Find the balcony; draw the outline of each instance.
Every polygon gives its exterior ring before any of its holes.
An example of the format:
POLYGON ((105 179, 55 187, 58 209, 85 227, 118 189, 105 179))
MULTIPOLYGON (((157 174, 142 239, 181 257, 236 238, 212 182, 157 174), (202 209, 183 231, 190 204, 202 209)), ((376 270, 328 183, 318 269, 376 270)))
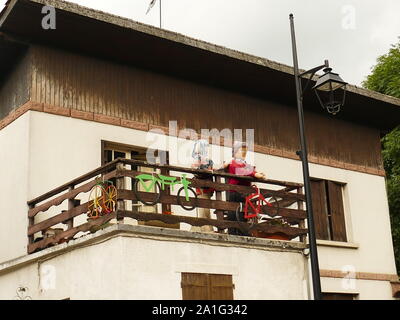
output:
POLYGON ((181 226, 185 224, 193 226, 213 226, 216 233, 224 234, 229 229, 237 229, 247 236, 254 237, 282 239, 294 242, 305 242, 307 231, 305 227, 306 212, 303 208, 305 199, 302 184, 275 180, 261 180, 248 177, 241 177, 221 172, 212 172, 213 181, 194 178, 193 174, 209 172, 174 166, 153 164, 140 161, 119 158, 38 197, 28 201, 28 254, 93 233, 114 223, 121 224, 143 223, 156 220, 166 226, 181 226), (248 202, 241 204, 224 200, 223 193, 235 190, 247 198, 248 202), (212 188, 216 191, 211 199, 201 199, 196 196, 195 188, 212 188), (249 181, 258 187, 226 184, 225 180, 232 177, 249 181), (226 214, 230 211, 239 214, 244 212, 249 218, 244 221, 229 221, 226 214), (211 208, 211 218, 197 218, 196 208, 211 208), (158 212, 149 212, 149 208, 158 207, 158 212), (141 172, 132 168, 140 168, 141 172))

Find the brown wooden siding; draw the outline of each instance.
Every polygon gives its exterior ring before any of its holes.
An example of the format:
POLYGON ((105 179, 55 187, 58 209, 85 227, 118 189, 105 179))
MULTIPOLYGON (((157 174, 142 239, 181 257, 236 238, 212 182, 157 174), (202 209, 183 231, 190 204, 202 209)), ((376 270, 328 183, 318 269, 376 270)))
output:
POLYGON ((25 54, 16 65, 16 67, 5 77, 4 81, 0 83, 0 120, 7 116, 8 114, 28 101, 30 96, 31 65, 30 61, 31 55, 29 54, 25 54))
MULTIPOLYGON (((34 62, 31 101, 83 111, 92 112, 155 125, 168 126, 168 120, 177 120, 179 127, 187 127, 199 130, 203 128, 255 129, 255 143, 264 146, 288 151, 294 154, 299 148, 297 113, 295 108, 212 87, 202 85, 136 68, 43 47, 33 47, 31 51, 34 62)), ((307 112, 305 116, 310 155, 372 168, 383 169, 380 148, 379 130, 343 121, 327 116, 307 112)))

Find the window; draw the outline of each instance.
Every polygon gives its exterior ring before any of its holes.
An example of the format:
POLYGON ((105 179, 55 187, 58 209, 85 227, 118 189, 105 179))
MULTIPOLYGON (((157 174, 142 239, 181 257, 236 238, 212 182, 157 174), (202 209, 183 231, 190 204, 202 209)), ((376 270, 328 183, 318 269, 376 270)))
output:
MULTIPOLYGON (((142 161, 152 163, 159 163, 161 158, 169 164, 168 152, 157 150, 154 154, 156 158, 154 159, 147 159, 147 150, 146 148, 117 143, 106 141, 102 141, 101 145, 102 147, 102 165, 112 161, 118 158, 122 158, 142 161)), ((151 206, 137 206, 138 202, 136 201, 129 201, 125 200, 125 206, 126 210, 154 213, 163 212, 171 212, 171 205, 166 204, 151 206)), ((160 221, 139 221, 138 225, 145 225, 179 229, 180 225, 179 224, 166 224, 160 221)), ((154 168, 126 165, 125 164, 126 169, 143 172, 155 172, 154 168)), ((125 179, 125 189, 129 190, 133 190, 134 179, 127 177, 125 179)), ((159 171, 161 174, 168 175, 168 170, 163 169, 159 171)), ((169 190, 163 190, 164 194, 168 194, 169 190)), ((115 179, 111 179, 115 183, 115 179)))
POLYGON ((233 300, 233 292, 234 286, 232 282, 232 275, 211 274, 195 273, 182 273, 181 278, 182 296, 183 300, 233 300))
POLYGON ((313 207, 315 230, 317 239, 337 241, 345 242, 347 241, 344 211, 342 189, 343 189, 343 184, 331 181, 312 179, 311 182, 311 188, 313 207))
POLYGON ((341 293, 322 293, 322 300, 356 300, 358 295, 357 294, 341 293))

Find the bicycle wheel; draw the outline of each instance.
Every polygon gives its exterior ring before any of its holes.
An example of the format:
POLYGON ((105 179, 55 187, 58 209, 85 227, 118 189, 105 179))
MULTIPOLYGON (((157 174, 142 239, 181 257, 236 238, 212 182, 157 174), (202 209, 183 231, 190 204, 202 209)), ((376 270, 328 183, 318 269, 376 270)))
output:
MULTIPOLYGON (((236 220, 239 222, 246 222, 248 223, 250 228, 255 222, 254 223, 254 218, 248 219, 244 218, 244 216, 243 203, 239 203, 236 209, 236 220)), ((246 230, 242 227, 239 224, 239 229, 243 234, 248 236, 249 235, 248 230, 246 230)))
POLYGON ((272 195, 264 195, 265 201, 266 199, 267 204, 262 206, 262 213, 265 214, 270 215, 268 216, 274 217, 279 215, 280 206, 278 198, 272 195))
POLYGON ((145 205, 149 206, 153 206, 157 204, 159 202, 161 195, 161 189, 160 184, 156 181, 154 181, 154 192, 141 191, 139 188, 141 182, 139 180, 135 180, 135 181, 133 189, 135 195, 137 199, 145 205), (146 194, 146 199, 150 199, 146 201, 141 197, 144 197, 140 194, 146 194))
POLYGON ((89 219, 95 219, 99 218, 102 214, 104 206, 104 196, 105 192, 104 188, 100 185, 98 184, 93 187, 90 192, 88 202, 89 202, 88 206, 88 210, 87 214, 89 219))
POLYGON ((244 214, 242 209, 242 205, 240 202, 237 207, 235 213, 236 211, 236 220, 240 222, 243 222, 244 218, 244 214))
POLYGON ((117 190, 114 185, 110 185, 106 187, 104 197, 104 205, 103 210, 104 208, 104 214, 107 214, 112 212, 115 211, 117 198, 117 190))
POLYGON ((188 192, 192 194, 194 196, 189 199, 193 201, 193 197, 194 199, 194 205, 190 206, 191 205, 187 205, 191 202, 190 201, 186 201, 185 190, 185 189, 186 188, 182 187, 178 190, 177 197, 177 201, 180 206, 184 209, 188 211, 190 211, 196 208, 197 206, 197 193, 191 188, 187 188, 188 192), (183 196, 181 196, 181 194, 183 191, 183 196))

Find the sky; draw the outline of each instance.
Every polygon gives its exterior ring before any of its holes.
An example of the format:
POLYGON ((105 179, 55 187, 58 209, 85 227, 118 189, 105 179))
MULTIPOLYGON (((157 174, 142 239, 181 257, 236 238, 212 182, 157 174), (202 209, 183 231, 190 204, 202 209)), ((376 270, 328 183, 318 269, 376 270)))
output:
MULTIPOLYGON (((344 80, 359 87, 374 65, 377 57, 388 52, 392 44, 396 43, 400 36, 400 0, 232 0, 162 0, 162 28, 183 34, 188 36, 292 66, 293 62, 290 33, 289 14, 294 13, 299 63, 300 69, 309 69, 322 64, 327 58, 334 72, 339 73, 344 80)), ((159 11, 160 0, 155 5, 146 16, 146 12, 151 0, 70 0, 75 3, 155 26, 160 26, 159 11)), ((0 0, 1 9, 7 0, 0 0)))

